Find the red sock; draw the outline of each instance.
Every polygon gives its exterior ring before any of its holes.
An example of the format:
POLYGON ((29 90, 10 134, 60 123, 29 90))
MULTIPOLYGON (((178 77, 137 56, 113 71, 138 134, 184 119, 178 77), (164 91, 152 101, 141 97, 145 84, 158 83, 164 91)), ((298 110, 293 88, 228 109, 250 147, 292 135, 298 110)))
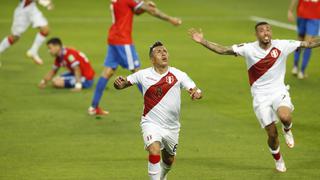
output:
POLYGON ((8 36, 8 41, 11 46, 14 42, 14 40, 12 36, 8 36))
POLYGON ((160 155, 149 155, 149 162, 153 164, 155 164, 159 163, 161 158, 160 155))
POLYGON ((274 154, 272 154, 272 155, 275 160, 279 160, 281 157, 280 150, 278 153, 274 154))

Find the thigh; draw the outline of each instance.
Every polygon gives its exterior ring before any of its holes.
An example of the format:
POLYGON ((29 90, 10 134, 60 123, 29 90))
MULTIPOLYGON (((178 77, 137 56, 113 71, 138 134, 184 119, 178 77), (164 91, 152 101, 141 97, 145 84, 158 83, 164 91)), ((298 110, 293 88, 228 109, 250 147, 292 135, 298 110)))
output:
POLYGON ((117 54, 119 58, 119 62, 122 67, 129 70, 133 70, 139 68, 140 66, 140 61, 139 61, 137 53, 134 46, 132 45, 123 45, 125 46, 121 46, 116 50, 118 50, 117 53, 119 54, 117 54))
POLYGON ((303 18, 298 17, 297 20, 297 27, 298 35, 300 36, 304 36, 306 33, 306 24, 307 20, 303 18))
POLYGON ((17 7, 14 13, 13 22, 11 29, 13 35, 17 36, 21 36, 21 34, 25 32, 29 26, 30 26, 31 22, 29 18, 28 12, 24 9, 20 7, 17 7))
POLYGON ((286 107, 292 112, 294 109, 294 105, 292 103, 290 95, 288 91, 287 90, 283 90, 283 91, 274 95, 274 97, 272 97, 273 101, 272 103, 272 107, 274 111, 279 111, 277 110, 281 107, 286 107))
POLYGON ((309 19, 308 21, 307 19, 306 30, 306 35, 314 37, 318 35, 319 33, 319 20, 317 19, 309 19))
POLYGON ((107 53, 104 64, 105 67, 109 67, 113 69, 116 69, 118 67, 119 63, 117 57, 118 59, 117 54, 117 47, 112 45, 109 45, 108 48, 107 53))
POLYGON ((159 142, 160 144, 161 149, 163 149, 163 145, 162 140, 161 133, 158 126, 155 125, 151 123, 145 123, 141 125, 142 133, 145 149, 146 149, 151 145, 156 142, 159 142))
POLYGON ((172 132, 168 130, 164 130, 166 131, 164 136, 163 139, 164 150, 169 154, 173 156, 175 156, 177 152, 179 136, 179 133, 177 132, 172 132))
POLYGON ((64 85, 63 87, 68 88, 74 88, 75 86, 76 80, 74 74, 70 73, 64 73, 66 74, 62 74, 59 78, 61 79, 61 83, 62 81, 64 85))
POLYGON ((48 25, 48 21, 47 20, 39 9, 35 6, 30 10, 31 12, 30 11, 31 16, 30 19, 32 23, 32 27, 34 28, 47 26, 48 25))
POLYGON ((277 121, 277 117, 276 113, 272 108, 272 102, 269 98, 269 96, 262 96, 260 97, 254 97, 254 101, 253 106, 255 114, 262 128, 264 128, 272 123, 277 121))

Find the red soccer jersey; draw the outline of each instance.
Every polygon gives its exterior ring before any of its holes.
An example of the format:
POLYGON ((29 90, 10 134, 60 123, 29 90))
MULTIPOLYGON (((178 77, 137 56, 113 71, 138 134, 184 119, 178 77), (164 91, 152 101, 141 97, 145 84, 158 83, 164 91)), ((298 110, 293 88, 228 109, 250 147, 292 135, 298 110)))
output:
POLYGON ((137 9, 143 4, 143 1, 137 0, 112 0, 110 7, 111 8, 113 23, 109 30, 108 43, 112 45, 120 45, 131 44, 133 43, 132 38, 132 31, 134 12, 137 9))
POLYGON ((297 8, 297 16, 301 18, 310 19, 320 19, 320 0, 299 0, 299 2, 297 8))
POLYGON ((74 69, 73 68, 78 65, 79 65, 81 71, 81 75, 87 79, 88 80, 92 80, 94 77, 95 73, 92 67, 91 66, 89 61, 85 54, 74 49, 70 48, 64 48, 62 53, 61 56, 57 57, 55 60, 54 64, 53 69, 56 70, 60 67, 66 67, 70 72, 74 73, 74 69))

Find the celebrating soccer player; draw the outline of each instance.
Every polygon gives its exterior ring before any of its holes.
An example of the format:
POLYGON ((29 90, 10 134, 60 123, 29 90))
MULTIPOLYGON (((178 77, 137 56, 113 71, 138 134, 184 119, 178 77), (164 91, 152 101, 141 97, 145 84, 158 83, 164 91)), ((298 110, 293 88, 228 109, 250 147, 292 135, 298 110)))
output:
POLYGON ((93 84, 95 71, 92 68, 88 59, 85 54, 81 52, 71 48, 64 47, 60 39, 58 38, 51 38, 47 43, 48 48, 50 53, 55 59, 54 64, 52 68, 41 81, 39 85, 40 88, 45 88, 48 82, 52 80, 53 86, 57 88, 73 88, 72 91, 79 91, 84 88, 90 88, 93 84), (60 76, 53 78, 56 74, 60 67, 64 67, 69 71, 60 76))
MULTIPOLYGON (((49 33, 48 23, 46 19, 38 8, 37 8, 35 0, 20 0, 19 6, 15 9, 13 23, 11 31, 12 31, 11 35, 4 38, 0 44, 0 55, 8 48, 16 42, 20 37, 27 29, 31 24, 35 28, 39 28, 39 33, 37 34, 32 46, 27 52, 27 56, 31 58, 35 63, 40 65, 44 63, 37 53, 40 47, 46 39, 49 33)), ((51 0, 39 0, 40 5, 44 5, 47 9, 51 10, 53 6, 51 0)))
POLYGON ((198 89, 193 81, 189 78, 187 74, 175 68, 169 66, 169 55, 167 50, 161 42, 156 42, 150 49, 149 54, 153 67, 141 70, 125 78, 120 76, 115 80, 114 85, 116 89, 123 89, 131 86, 134 84, 141 84, 144 98, 144 108, 140 126, 141 125, 145 147, 149 153, 148 172, 151 180, 165 180, 168 173, 174 161, 176 153, 180 128, 179 117, 181 100, 180 96, 181 92, 181 88, 185 88, 189 93, 192 99, 201 99, 202 95, 200 89, 198 89), (160 162, 161 158, 160 153, 162 154, 162 162, 160 162))
MULTIPOLYGON (((294 8, 297 7, 297 22, 298 40, 303 41, 314 41, 315 37, 319 35, 320 21, 320 0, 292 0, 289 7, 288 13, 288 17, 289 21, 294 21, 294 8)), ((304 79, 306 76, 305 71, 311 56, 311 49, 309 48, 304 49, 301 67, 299 71, 299 64, 300 54, 302 51, 299 47, 294 54, 294 66, 292 70, 292 74, 297 76, 300 79, 304 79)))
POLYGON ((215 53, 223 55, 228 55, 243 56, 246 60, 247 67, 253 100, 253 108, 262 128, 265 128, 268 136, 268 144, 271 152, 275 160, 276 169, 281 172, 285 172, 286 169, 284 161, 280 153, 280 149, 277 130, 275 123, 279 117, 283 125, 282 129, 284 134, 285 140, 289 148, 294 148, 294 139, 291 131, 292 123, 291 113, 294 108, 288 91, 284 82, 286 63, 287 56, 298 48, 312 48, 320 46, 320 42, 319 40, 311 42, 307 41, 281 40, 272 40, 272 33, 271 26, 266 22, 256 23, 255 30, 257 41, 249 43, 245 43, 228 47, 223 46, 216 43, 207 41, 203 36, 203 32, 190 28, 189 33, 194 41, 202 45, 215 53))
MULTIPOLYGON (((111 0, 111 6, 110 4, 113 19, 113 23, 109 30, 108 41, 108 50, 104 65, 104 69, 101 76, 98 81, 94 94, 91 105, 88 110, 89 115, 106 115, 109 113, 103 110, 99 107, 99 103, 103 94, 103 92, 109 80, 112 76, 119 65, 133 72, 137 72, 140 66, 140 62, 131 37, 132 32, 132 28, 133 18, 134 14, 140 14, 144 12, 148 12, 151 15, 171 23, 174 25, 180 25, 181 21, 179 18, 171 17, 157 9, 154 3, 150 1, 128 0, 111 0)), ((141 92, 141 89, 139 83, 138 85, 141 92)))

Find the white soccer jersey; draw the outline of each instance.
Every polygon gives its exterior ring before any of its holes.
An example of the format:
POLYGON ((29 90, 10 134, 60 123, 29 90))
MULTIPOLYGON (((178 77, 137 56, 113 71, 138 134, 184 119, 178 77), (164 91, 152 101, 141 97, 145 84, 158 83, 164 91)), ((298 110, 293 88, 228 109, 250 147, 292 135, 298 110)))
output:
POLYGON ((267 50, 260 48, 258 41, 250 43, 246 43, 232 46, 234 52, 246 59, 247 68, 248 70, 249 80, 251 87, 251 92, 253 96, 257 94, 274 92, 280 89, 285 89, 284 79, 285 75, 286 67, 286 60, 288 55, 292 52, 296 50, 301 45, 301 41, 287 40, 272 40, 270 48, 267 50))
POLYGON ((184 88, 188 90, 196 87, 195 83, 189 78, 187 74, 173 67, 169 67, 168 71, 161 75, 156 72, 153 67, 141 70, 127 77, 127 80, 132 84, 141 84, 143 88, 144 104, 144 109, 141 124, 145 122, 151 122, 156 124, 163 128, 175 131, 179 131, 180 127, 179 116, 180 116, 181 92, 181 88, 184 88))

